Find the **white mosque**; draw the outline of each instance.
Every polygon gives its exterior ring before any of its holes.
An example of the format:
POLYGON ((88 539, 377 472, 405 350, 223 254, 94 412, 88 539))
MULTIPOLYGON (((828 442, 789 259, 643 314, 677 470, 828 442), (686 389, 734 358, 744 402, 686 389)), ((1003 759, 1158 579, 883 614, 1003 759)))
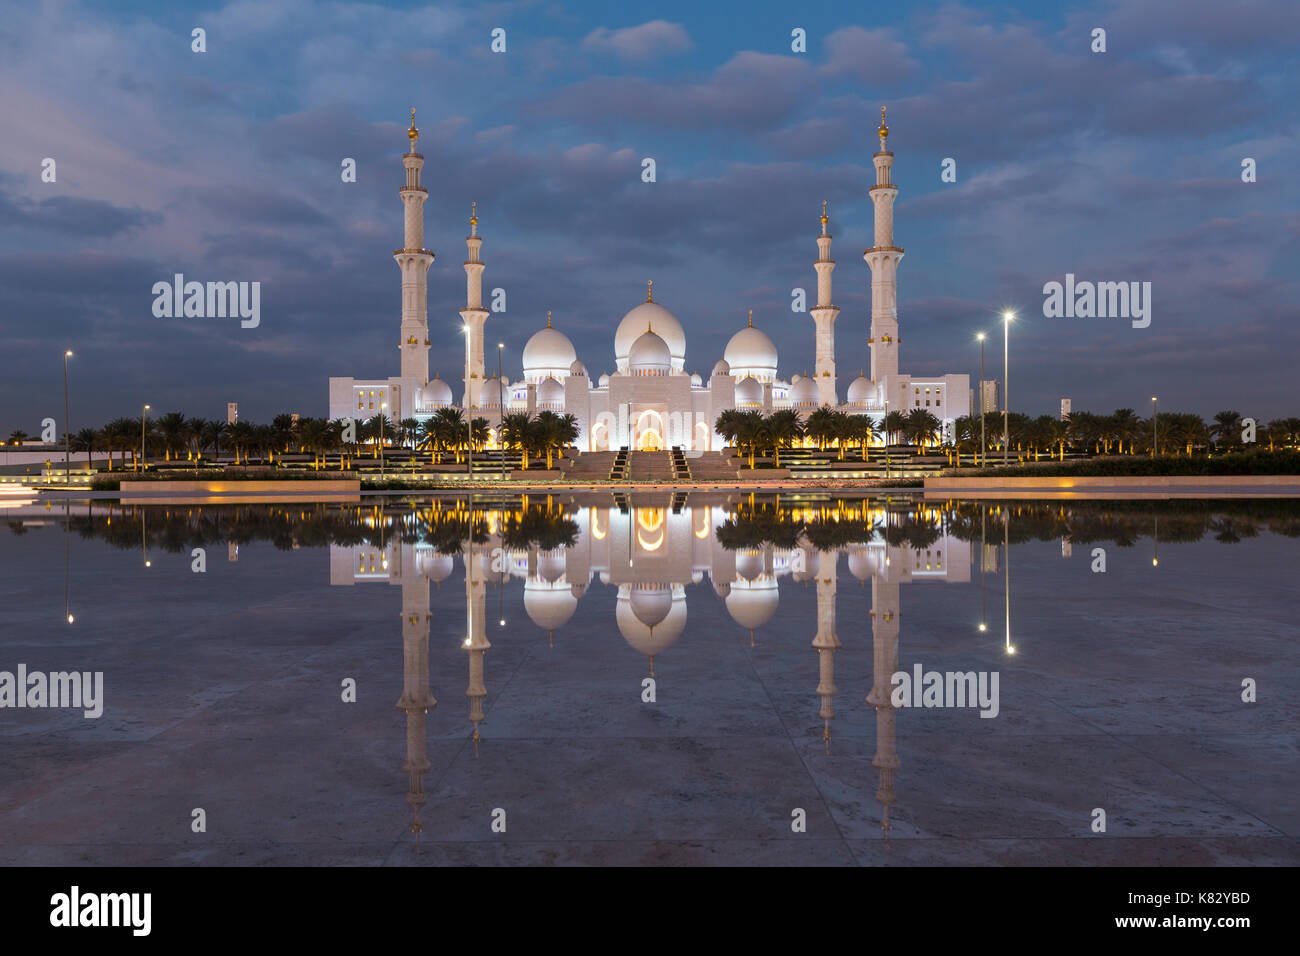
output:
POLYGON ((653 298, 653 284, 648 285, 646 299, 626 313, 614 331, 614 370, 592 380, 568 337, 548 320, 525 345, 520 380, 487 378, 484 359, 485 326, 490 314, 482 299, 483 262, 476 210, 471 214, 466 263, 467 303, 461 311, 466 350, 464 389, 458 402, 447 379, 428 376, 427 273, 435 254, 424 248, 423 209, 428 190, 419 184, 424 157, 416 151, 418 133, 412 112, 409 152, 402 157, 407 179, 399 191, 404 207, 404 247, 393 252, 402 273, 401 374, 384 379, 329 378, 329 417, 361 419, 382 413, 392 420, 426 418, 442 407, 456 406, 488 421, 492 443, 503 414, 549 410, 576 417, 581 451, 650 450, 677 447, 695 453, 721 449, 724 443, 713 427, 719 413, 728 409, 812 411, 822 406, 881 418, 890 411, 923 408, 935 415, 949 437, 955 419, 970 412, 969 376, 957 374, 923 378, 900 374, 896 271, 904 250, 893 243, 893 205, 899 188, 890 181, 894 154, 886 149, 888 132, 882 107, 879 151, 873 155, 877 183, 869 188, 875 211, 874 245, 863 254, 871 272, 870 378, 864 374, 850 382, 841 402, 838 392, 834 328, 839 309, 832 302, 833 259, 825 203, 817 243, 817 304, 811 308, 816 338, 815 375, 781 378, 775 343, 752 322, 734 334, 707 377, 686 371, 686 333, 677 316, 653 298))

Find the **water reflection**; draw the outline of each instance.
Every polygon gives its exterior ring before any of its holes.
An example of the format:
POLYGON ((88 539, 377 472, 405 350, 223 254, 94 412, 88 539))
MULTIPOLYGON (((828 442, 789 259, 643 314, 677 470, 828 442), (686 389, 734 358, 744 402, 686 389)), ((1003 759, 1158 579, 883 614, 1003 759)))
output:
POLYGON ((888 839, 900 764, 891 678, 899 669, 903 584, 969 584, 976 562, 980 579, 980 632, 1002 625, 1005 653, 1015 653, 1011 624, 1010 545, 1060 539, 1063 557, 1076 544, 1133 547, 1149 539, 1152 568, 1159 566, 1159 542, 1189 542, 1208 537, 1229 545, 1265 532, 1300 537, 1300 514, 1294 502, 1056 503, 921 502, 911 499, 788 499, 743 497, 649 496, 630 499, 404 500, 353 506, 227 506, 166 509, 98 505, 75 515, 64 507, 65 615, 73 622, 68 576, 72 533, 103 538, 126 550, 177 552, 224 541, 233 561, 240 543, 265 539, 284 549, 328 546, 330 586, 341 587, 378 583, 401 587, 402 682, 396 708, 404 714, 406 750, 403 764, 412 832, 419 836, 427 794, 429 715, 437 706, 430 684, 431 589, 460 578, 464 586, 465 709, 463 718, 476 755, 484 742, 489 689, 488 587, 499 591, 493 619, 504 627, 504 590, 514 582, 522 587, 524 613, 553 646, 594 586, 615 589, 611 624, 631 650, 644 657, 646 677, 671 680, 670 662, 684 639, 692 605, 714 599, 701 590, 707 583, 753 646, 776 615, 785 588, 814 587, 817 617, 805 636, 817 659, 815 673, 809 659, 807 687, 829 755, 836 712, 835 658, 844 645, 838 632, 837 597, 840 582, 870 584, 871 688, 865 699, 875 716, 874 781, 882 831, 888 839), (988 618, 987 577, 1000 578, 1004 621, 988 618))

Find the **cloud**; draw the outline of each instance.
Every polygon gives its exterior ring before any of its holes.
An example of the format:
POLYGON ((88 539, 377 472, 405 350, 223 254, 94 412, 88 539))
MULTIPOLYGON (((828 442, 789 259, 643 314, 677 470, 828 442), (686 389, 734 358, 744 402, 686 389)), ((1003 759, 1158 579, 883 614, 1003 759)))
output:
POLYGON ((853 26, 839 29, 827 36, 824 42, 827 54, 826 63, 820 68, 823 74, 834 77, 847 76, 865 83, 895 85, 907 79, 920 65, 909 56, 906 45, 898 39, 895 31, 888 28, 870 30, 853 26))
POLYGON ((638 26, 612 30, 601 26, 587 35, 582 42, 582 48, 590 52, 614 55, 627 61, 642 62, 685 52, 692 46, 688 33, 682 25, 660 20, 653 20, 638 26))

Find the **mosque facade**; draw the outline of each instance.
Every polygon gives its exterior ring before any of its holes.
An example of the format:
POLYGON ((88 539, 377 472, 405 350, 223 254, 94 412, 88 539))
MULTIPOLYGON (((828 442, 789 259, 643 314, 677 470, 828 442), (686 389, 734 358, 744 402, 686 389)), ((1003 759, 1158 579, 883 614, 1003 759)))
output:
POLYGON ((781 377, 776 345, 752 320, 734 334, 706 377, 686 368, 686 331, 677 316, 654 297, 651 282, 644 300, 625 314, 614 331, 614 368, 592 379, 571 341, 547 316, 546 325, 531 336, 522 353, 522 377, 487 376, 483 350, 490 312, 483 304, 482 281, 485 268, 476 207, 471 215, 466 258, 466 306, 460 310, 465 341, 464 387, 456 397, 448 380, 428 374, 427 274, 435 254, 424 248, 423 209, 428 190, 419 183, 424 159, 417 151, 418 133, 412 112, 408 151, 403 157, 405 183, 399 192, 404 208, 404 244, 393 253, 401 272, 400 374, 384 379, 329 378, 329 418, 367 419, 381 413, 394 420, 427 418, 441 408, 455 407, 488 421, 491 443, 505 414, 546 410, 575 416, 580 451, 680 449, 692 452, 720 450, 724 443, 713 427, 719 414, 732 408, 766 413, 790 408, 805 416, 820 407, 881 418, 890 411, 927 410, 940 422, 945 439, 951 438, 954 420, 970 413, 969 376, 962 374, 921 377, 900 373, 896 270, 905 250, 894 245, 893 206, 899 188, 892 183, 893 153, 887 149, 888 130, 882 109, 879 150, 873 158, 877 181, 869 190, 874 208, 874 243, 863 255, 871 273, 870 369, 849 383, 841 399, 835 354, 835 327, 840 309, 833 304, 831 242, 825 203, 816 242, 817 304, 811 308, 816 348, 815 374, 781 377))

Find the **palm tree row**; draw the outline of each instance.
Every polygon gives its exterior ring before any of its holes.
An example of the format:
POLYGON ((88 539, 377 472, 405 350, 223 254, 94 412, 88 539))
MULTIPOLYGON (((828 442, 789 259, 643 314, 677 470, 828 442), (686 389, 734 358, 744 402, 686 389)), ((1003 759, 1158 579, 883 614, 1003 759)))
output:
POLYGON ((848 413, 821 407, 803 419, 794 410, 780 410, 766 416, 756 411, 726 410, 718 416, 714 428, 729 444, 748 456, 752 467, 755 454, 773 451, 775 467, 780 467, 780 449, 792 447, 803 438, 823 451, 832 446, 837 448, 839 460, 843 460, 847 449, 857 446, 863 461, 869 461, 869 449, 882 425, 886 444, 900 438, 921 448, 939 443, 942 437, 941 422, 926 409, 914 409, 906 416, 896 410, 887 414, 880 425, 869 415, 848 413))
POLYGON ((573 444, 580 435, 577 417, 569 413, 561 415, 549 410, 544 410, 533 416, 526 412, 511 413, 503 416, 501 424, 501 440, 505 447, 519 450, 522 455, 522 468, 528 469, 530 456, 545 456, 548 470, 553 467, 556 452, 563 458, 563 449, 573 444))

